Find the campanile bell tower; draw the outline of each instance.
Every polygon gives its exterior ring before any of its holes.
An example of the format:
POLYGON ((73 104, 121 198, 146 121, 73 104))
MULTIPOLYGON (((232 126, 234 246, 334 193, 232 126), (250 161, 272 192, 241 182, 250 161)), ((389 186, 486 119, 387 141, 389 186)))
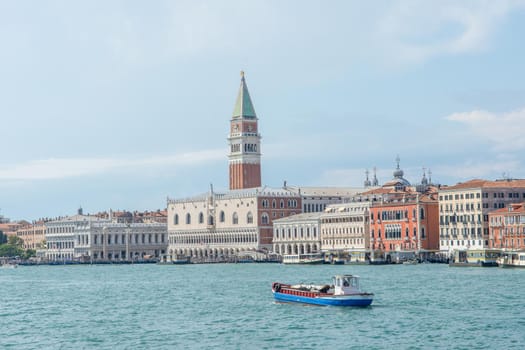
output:
POLYGON ((230 130, 228 140, 230 148, 229 157, 229 190, 261 187, 261 162, 260 143, 261 137, 258 131, 258 121, 248 90, 245 80, 243 71, 241 71, 241 82, 230 125, 230 130))

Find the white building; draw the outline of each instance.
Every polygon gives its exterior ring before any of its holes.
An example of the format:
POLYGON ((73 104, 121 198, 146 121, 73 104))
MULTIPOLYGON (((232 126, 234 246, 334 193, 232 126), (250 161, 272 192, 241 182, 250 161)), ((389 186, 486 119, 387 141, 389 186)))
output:
POLYGON ((168 254, 173 258, 177 256, 187 256, 212 260, 220 259, 237 254, 244 251, 268 251, 272 249, 272 229, 273 221, 277 219, 300 213, 301 209, 300 197, 288 190, 278 188, 262 187, 229 191, 224 193, 218 193, 211 191, 207 194, 185 199, 168 199, 168 225, 169 241, 168 254))
POLYGON ((343 255, 348 254, 360 260, 364 260, 366 255, 370 249, 370 210, 371 202, 347 202, 349 203, 334 204, 327 207, 320 217, 321 241, 321 248, 324 253, 343 255))
POLYGON ((282 255, 291 254, 302 254, 319 253, 321 250, 320 225, 321 212, 313 212, 294 215, 274 221, 273 230, 273 251, 278 254, 282 255))
POLYGON ((94 261, 125 261, 140 260, 150 257, 158 258, 166 253, 167 243, 167 233, 166 224, 158 223, 124 223, 118 222, 112 218, 108 219, 90 215, 84 215, 80 214, 49 222, 46 225, 46 238, 47 248, 45 256, 50 261, 71 261, 75 260, 94 261))
POLYGON ((450 254, 454 251, 458 251, 470 249, 484 249, 489 248, 489 230, 488 213, 494 210, 507 207, 509 203, 515 203, 522 202, 525 198, 525 180, 502 180, 492 181, 476 179, 448 187, 442 187, 439 191, 439 204, 440 252, 450 254))

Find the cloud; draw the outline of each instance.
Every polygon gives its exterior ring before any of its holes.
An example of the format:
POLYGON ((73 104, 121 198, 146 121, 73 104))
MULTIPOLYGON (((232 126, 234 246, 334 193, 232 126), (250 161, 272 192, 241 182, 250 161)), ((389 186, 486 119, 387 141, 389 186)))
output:
POLYGON ((510 158, 506 159, 502 158, 489 161, 485 160, 468 160, 462 164, 451 165, 449 164, 444 164, 435 166, 433 171, 437 178, 456 179, 471 179, 476 178, 491 179, 502 178, 506 176, 513 177, 520 177, 522 171, 523 165, 519 160, 510 158))
POLYGON ((392 63, 407 63, 422 62, 437 56, 451 55, 474 52, 485 49, 489 46, 490 40, 502 20, 514 9, 525 6, 525 1, 520 0, 496 1, 487 0, 481 1, 408 1, 396 2, 381 18, 375 34, 377 40, 389 54, 388 59, 395 61, 392 63))
POLYGON ((447 120, 464 124, 473 137, 473 141, 484 141, 492 146, 493 149, 501 151, 510 151, 512 152, 521 150, 525 148, 525 137, 522 136, 525 134, 525 108, 514 111, 499 114, 481 110, 477 110, 469 112, 455 113, 446 117, 447 120))
POLYGON ((157 20, 152 22, 150 17, 139 14, 142 9, 125 6, 110 13, 113 22, 105 18, 103 23, 108 29, 105 41, 118 59, 135 64, 158 61, 175 62, 205 55, 213 55, 259 59, 263 62, 271 61, 300 63, 312 59, 312 63, 329 60, 330 65, 343 66, 357 57, 374 58, 385 64, 407 64, 423 62, 437 56, 475 52, 487 48, 493 35, 507 15, 520 6, 525 6, 525 1, 503 0, 455 1, 449 0, 421 1, 413 0, 367 4, 363 2, 336 2, 330 6, 322 6, 316 2, 241 1, 237 0, 225 1, 219 3, 198 0, 167 3, 151 10, 157 20))
POLYGON ((223 149, 214 149, 195 152, 191 152, 169 155, 164 155, 144 157, 136 157, 114 158, 107 157, 95 158, 53 158, 42 160, 36 160, 4 167, 0 169, 0 180, 14 182, 37 180, 46 180, 61 179, 73 177, 91 176, 120 171, 138 169, 148 167, 149 172, 152 168, 175 167, 175 171, 179 167, 197 166, 211 162, 224 159, 225 153, 223 149))

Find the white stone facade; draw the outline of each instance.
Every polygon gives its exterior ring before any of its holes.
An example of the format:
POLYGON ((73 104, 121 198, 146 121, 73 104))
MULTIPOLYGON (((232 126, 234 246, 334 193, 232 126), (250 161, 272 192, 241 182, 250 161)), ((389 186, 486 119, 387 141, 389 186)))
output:
POLYGON ((278 254, 282 255, 293 254, 302 254, 319 253, 321 248, 320 229, 320 219, 321 213, 315 212, 294 215, 287 218, 283 218, 275 221, 273 229, 273 251, 278 254))
POLYGON ((283 189, 262 187, 253 189, 234 190, 224 193, 216 193, 211 191, 204 195, 186 199, 168 199, 168 224, 169 242, 168 253, 171 257, 180 256, 187 256, 206 259, 219 259, 245 251, 272 250, 272 229, 273 221, 277 219, 300 213, 301 209, 300 197, 293 192, 283 189))
POLYGON ((370 248, 370 223, 369 219, 371 202, 350 202, 348 203, 336 204, 328 206, 321 216, 321 248, 323 252, 336 254, 343 252, 358 256, 363 258, 370 248))
POLYGON ((51 261, 71 261, 75 260, 92 261, 125 261, 141 260, 147 257, 158 258, 166 253, 167 245, 167 232, 166 225, 161 223, 120 223, 107 219, 102 219, 96 216, 77 215, 46 223, 46 235, 47 246, 46 258, 51 261))

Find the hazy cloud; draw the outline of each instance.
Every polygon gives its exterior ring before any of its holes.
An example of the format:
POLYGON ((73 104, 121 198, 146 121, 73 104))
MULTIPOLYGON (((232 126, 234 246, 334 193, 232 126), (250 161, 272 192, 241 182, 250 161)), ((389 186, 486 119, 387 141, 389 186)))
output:
POLYGON ((46 180, 85 176, 90 176, 124 170, 137 169, 144 167, 152 168, 150 167, 167 167, 174 168, 181 167, 196 166, 219 160, 224 160, 226 154, 222 149, 182 153, 169 155, 113 158, 108 157, 94 158, 53 158, 42 160, 36 160, 23 163, 6 166, 0 169, 0 180, 15 181, 46 180))
POLYGON ((469 112, 455 113, 446 117, 447 120, 461 123, 467 126, 468 130, 473 136, 475 140, 489 143, 493 149, 503 151, 518 151, 525 148, 525 112, 525 108, 514 111, 505 113, 493 113, 481 110, 477 110, 469 112))
POLYGON ((387 58, 396 60, 400 63, 422 62, 435 56, 473 52, 485 49, 502 19, 514 9, 525 5, 525 1, 493 1, 489 0, 479 1, 422 1, 411 0, 397 2, 385 13, 380 21, 376 34, 378 40, 390 54, 387 58))

